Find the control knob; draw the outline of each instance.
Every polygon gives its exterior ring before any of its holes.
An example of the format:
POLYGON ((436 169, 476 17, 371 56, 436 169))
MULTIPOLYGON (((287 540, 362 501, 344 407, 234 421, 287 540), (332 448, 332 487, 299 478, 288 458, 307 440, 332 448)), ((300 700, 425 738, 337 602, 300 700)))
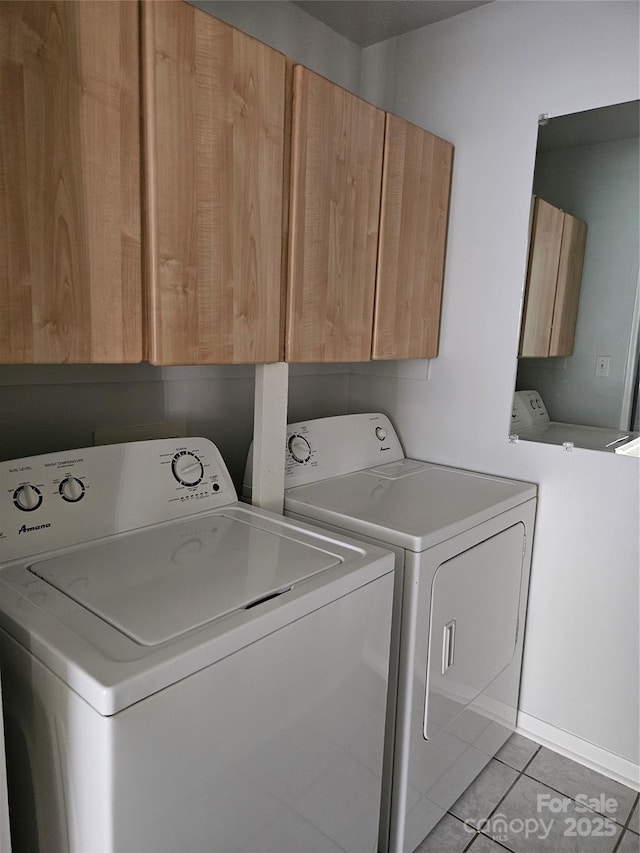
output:
POLYGON ((25 484, 14 491, 13 498, 14 503, 17 508, 23 511, 34 511, 42 504, 42 495, 39 489, 29 484, 25 484))
POLYGON ((82 499, 85 493, 85 486, 80 480, 72 476, 68 476, 60 483, 59 492, 64 501, 71 502, 76 502, 82 499))
POLYGON ((204 475, 204 468, 200 459, 193 453, 189 451, 181 451, 174 456, 172 463, 172 472, 177 482, 184 486, 191 487, 198 485, 201 481, 204 475))
POLYGON ((308 441, 302 436, 295 434, 289 438, 288 444, 289 452, 294 460, 299 463, 304 463, 309 460, 311 453, 311 448, 308 441))

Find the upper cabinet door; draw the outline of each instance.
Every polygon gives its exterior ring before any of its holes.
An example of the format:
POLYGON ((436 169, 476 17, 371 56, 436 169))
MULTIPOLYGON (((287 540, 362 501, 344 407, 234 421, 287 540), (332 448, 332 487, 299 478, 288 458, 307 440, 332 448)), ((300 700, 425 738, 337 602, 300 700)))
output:
POLYGON ((281 358, 283 154, 285 103, 285 56, 185 3, 170 2, 143 2, 143 70, 147 211, 147 269, 149 296, 150 361, 157 364, 271 362, 281 358))
POLYGON ((138 10, 134 2, 19 2, 0 2, 0 363, 135 362, 142 359, 139 128, 138 10))
POLYGON ((536 197, 533 201, 528 273, 519 356, 524 357, 548 357, 561 246, 564 215, 562 211, 541 199, 536 197))
POLYGON ((384 134, 384 113, 352 94, 301 66, 295 66, 294 80, 287 306, 286 359, 291 362, 325 362, 370 360, 384 134))
POLYGON ((382 195, 372 354, 373 359, 408 359, 431 358, 437 356, 453 150, 451 144, 391 114, 387 113, 382 188, 382 195))
POLYGON ((535 196, 533 200, 530 234, 529 262, 519 357, 542 357, 571 355, 573 350, 588 224, 535 196))
POLYGON ((549 350, 549 356, 567 356, 573 353, 575 335, 587 234, 587 224, 565 212, 564 217, 561 250, 559 260, 557 283, 549 350))

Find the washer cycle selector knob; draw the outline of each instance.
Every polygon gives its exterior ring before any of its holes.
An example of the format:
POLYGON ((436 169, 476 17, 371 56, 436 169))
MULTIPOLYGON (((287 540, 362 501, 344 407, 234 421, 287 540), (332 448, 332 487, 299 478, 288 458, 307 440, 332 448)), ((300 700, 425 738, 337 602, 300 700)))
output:
POLYGON ((68 476, 60 483, 59 492, 64 501, 71 502, 75 502, 79 501, 84 497, 85 491, 85 485, 78 479, 76 477, 68 476))
POLYGON ((198 485, 201 481, 204 475, 204 468, 202 463, 198 457, 193 453, 189 451, 181 451, 176 453, 172 461, 172 472, 177 482, 184 486, 191 487, 198 485))
POLYGON ((302 436, 295 434, 289 438, 288 445, 289 451, 294 460, 299 463, 304 463, 309 460, 311 453, 311 449, 307 440, 302 436))
POLYGON ((376 437, 381 441, 385 440, 387 436, 386 430, 382 427, 378 426, 375 430, 376 437))
POLYGON ((42 504, 42 495, 39 489, 29 484, 25 484, 14 491, 13 498, 14 503, 17 508, 23 511, 34 511, 42 504))

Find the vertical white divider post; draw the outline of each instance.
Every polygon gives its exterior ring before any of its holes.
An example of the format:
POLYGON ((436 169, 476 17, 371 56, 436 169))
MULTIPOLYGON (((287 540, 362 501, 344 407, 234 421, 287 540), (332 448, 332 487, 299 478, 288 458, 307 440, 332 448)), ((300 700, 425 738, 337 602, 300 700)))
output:
POLYGON ((265 364, 257 364, 255 370, 252 503, 257 506, 282 514, 284 501, 284 481, 288 388, 288 364, 284 362, 265 364))
POLYGON ((2 700, 0 695, 0 850, 3 853, 11 853, 11 844, 9 826, 8 799, 5 754, 4 733, 1 725, 2 715, 2 700))

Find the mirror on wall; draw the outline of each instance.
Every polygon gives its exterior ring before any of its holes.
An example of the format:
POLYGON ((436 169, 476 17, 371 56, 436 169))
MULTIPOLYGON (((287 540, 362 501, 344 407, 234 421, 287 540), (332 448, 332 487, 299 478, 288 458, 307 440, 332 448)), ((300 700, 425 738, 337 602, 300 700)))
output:
POLYGON ((511 431, 525 438, 559 444, 565 443, 613 451, 625 435, 640 430, 638 406, 640 299, 639 269, 640 199, 639 104, 638 100, 560 117, 540 118, 534 175, 527 276, 516 381, 511 431), (542 429, 547 420, 558 428, 542 429))

